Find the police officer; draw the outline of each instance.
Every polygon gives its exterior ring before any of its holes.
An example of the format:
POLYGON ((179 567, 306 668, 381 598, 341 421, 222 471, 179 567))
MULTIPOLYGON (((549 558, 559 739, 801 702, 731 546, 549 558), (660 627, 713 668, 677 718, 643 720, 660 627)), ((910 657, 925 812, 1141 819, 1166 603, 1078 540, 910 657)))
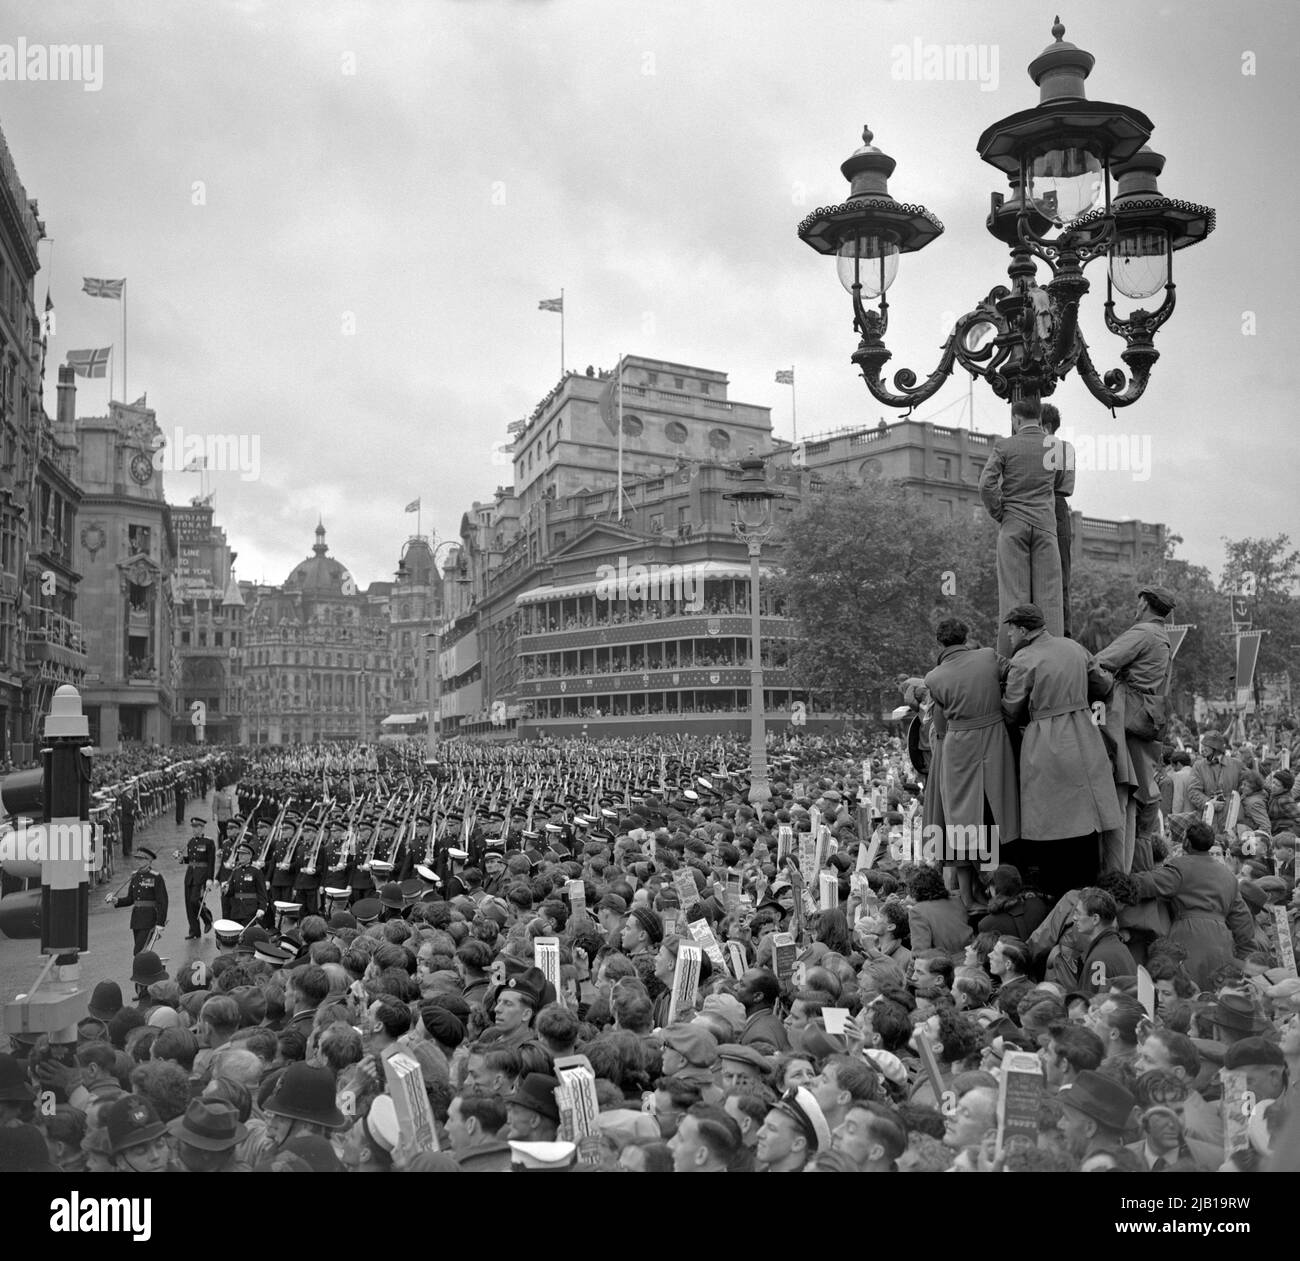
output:
POLYGON ((253 851, 251 844, 243 842, 236 847, 232 874, 223 892, 222 905, 223 917, 246 924, 256 917, 264 913, 268 905, 268 896, 266 883, 261 871, 252 865, 253 851))
POLYGON ((216 871, 216 843, 204 834, 207 820, 200 816, 192 816, 191 821, 193 833, 183 854, 178 855, 179 861, 188 867, 184 879, 184 900, 190 931, 185 940, 195 940, 200 937, 199 916, 201 912, 204 920, 204 931, 210 931, 212 924, 211 913, 203 903, 204 894, 216 871))
POLYGON ((151 864, 156 860, 156 855, 152 850, 142 847, 136 852, 141 864, 131 878, 124 892, 114 899, 111 895, 105 900, 116 907, 132 907, 130 926, 133 933, 133 957, 146 950, 148 941, 155 927, 161 930, 165 927, 168 911, 168 896, 162 877, 152 870, 151 864))

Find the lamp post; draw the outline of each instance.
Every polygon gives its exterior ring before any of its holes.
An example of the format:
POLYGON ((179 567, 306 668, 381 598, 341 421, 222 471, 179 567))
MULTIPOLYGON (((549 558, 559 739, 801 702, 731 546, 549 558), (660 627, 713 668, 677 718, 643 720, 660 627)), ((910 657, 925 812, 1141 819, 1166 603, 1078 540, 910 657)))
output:
POLYGON ((734 503, 736 510, 736 532, 746 544, 750 562, 751 684, 750 786, 748 800, 752 803, 768 802, 771 798, 767 766, 763 675, 761 656, 760 577, 760 556, 762 544, 774 533, 773 501, 784 497, 782 492, 772 490, 767 482, 764 461, 752 455, 740 461, 742 480, 740 489, 723 495, 724 499, 734 503))
POLYGON ((1094 56, 1066 41, 1059 18, 1051 30, 1055 39, 1027 68, 1040 93, 1040 104, 995 122, 978 138, 977 153, 1008 179, 1009 193, 994 192, 986 227, 1011 250, 1010 287, 999 285, 956 321, 935 370, 919 385, 912 369, 896 372, 891 393, 880 374, 891 355, 884 342, 889 320, 886 293, 895 278, 901 255, 919 250, 943 233, 943 224, 923 206, 900 203, 887 190, 896 162, 874 145, 871 130, 864 130, 864 144, 840 167, 851 186, 847 203, 815 210, 798 225, 798 236, 819 253, 836 256, 840 281, 851 296, 859 345, 852 357, 874 398, 888 406, 911 409, 937 393, 957 364, 988 383, 995 395, 1009 402, 1046 398, 1073 368, 1091 394, 1111 410, 1136 402, 1143 395, 1158 355, 1152 339, 1174 310, 1173 253, 1204 240, 1216 226, 1213 208, 1163 197, 1155 183, 1166 159, 1145 146, 1154 125, 1142 112, 1127 106, 1086 100, 1084 83, 1094 64, 1094 56), (1120 356, 1128 369, 1098 372, 1078 324, 1078 305, 1090 288, 1083 269, 1098 257, 1108 259, 1105 325, 1126 344, 1120 356), (1115 314, 1114 289, 1133 300, 1150 297, 1165 289, 1158 309, 1115 314), (1052 274, 1045 287, 1036 282, 1039 262, 1052 274), (877 310, 868 309, 863 300, 878 299, 877 310), (1119 181, 1112 201, 1111 177, 1119 181))

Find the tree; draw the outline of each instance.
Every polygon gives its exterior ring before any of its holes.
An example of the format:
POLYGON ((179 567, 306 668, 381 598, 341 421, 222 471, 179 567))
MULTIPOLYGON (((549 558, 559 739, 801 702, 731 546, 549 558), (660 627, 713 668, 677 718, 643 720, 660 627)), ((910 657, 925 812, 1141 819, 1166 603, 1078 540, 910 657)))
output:
POLYGON ((819 493, 808 496, 787 523, 780 538, 783 571, 776 590, 800 630, 791 650, 790 668, 799 685, 815 695, 818 704, 842 711, 875 716, 896 690, 897 676, 926 673, 938 652, 933 630, 940 619, 951 616, 965 619, 979 642, 992 643, 996 635, 996 527, 981 514, 946 520, 900 483, 876 482, 867 487, 833 480, 819 493))
POLYGON ((1288 671, 1295 659, 1292 645, 1300 644, 1300 552, 1291 548, 1289 536, 1282 534, 1271 538, 1232 540, 1225 539, 1225 564, 1223 572, 1223 598, 1225 603, 1236 590, 1243 574, 1253 574, 1254 594, 1249 596, 1252 628, 1268 631, 1261 638, 1255 680, 1257 701, 1260 693, 1260 675, 1288 671))

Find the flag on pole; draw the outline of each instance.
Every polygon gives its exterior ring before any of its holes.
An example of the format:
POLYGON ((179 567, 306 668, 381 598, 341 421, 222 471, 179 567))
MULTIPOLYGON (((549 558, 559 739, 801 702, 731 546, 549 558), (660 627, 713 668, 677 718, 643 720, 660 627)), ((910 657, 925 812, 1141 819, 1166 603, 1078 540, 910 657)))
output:
POLYGON ((118 300, 122 298, 125 279, 104 279, 83 277, 83 291, 90 296, 118 300))
POLYGON ((1170 650, 1171 662, 1176 655, 1188 631, 1197 627, 1193 624, 1177 624, 1166 626, 1170 642, 1170 650))
POLYGON ((72 350, 67 352, 66 363, 73 368, 76 375, 92 378, 105 378, 112 347, 94 349, 72 350))
POLYGON ((132 408, 141 407, 145 407, 147 404, 147 391, 131 404, 132 408))
POLYGON ((421 505, 421 499, 417 498, 416 500, 407 504, 404 510, 406 513, 419 512, 421 505))
POLYGON ((1236 702, 1238 707, 1246 707, 1253 700, 1253 680, 1263 632, 1258 630, 1238 633, 1236 641, 1236 702))
POLYGON ((787 384, 794 385, 794 370, 792 369, 778 370, 775 375, 775 379, 776 383, 787 384))
POLYGON ((542 300, 539 303, 539 310, 557 313, 563 313, 563 296, 558 298, 542 300))
POLYGON ((527 419, 521 419, 507 424, 507 433, 513 438, 517 438, 527 429, 528 423, 527 419))
POLYGON ((44 313, 42 320, 42 335, 47 337, 53 334, 55 322, 54 305, 48 289, 45 300, 44 313))

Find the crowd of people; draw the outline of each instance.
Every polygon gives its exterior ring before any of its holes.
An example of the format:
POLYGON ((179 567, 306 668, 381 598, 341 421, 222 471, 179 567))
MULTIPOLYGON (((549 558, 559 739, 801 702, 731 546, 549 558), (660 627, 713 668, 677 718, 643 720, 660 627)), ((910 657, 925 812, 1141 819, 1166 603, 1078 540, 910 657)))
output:
MULTIPOLYGON (((1204 731, 1184 769, 1174 747, 1151 768, 1158 803, 1138 848, 1150 863, 1107 862, 1099 839, 1089 863, 1055 864, 1013 844, 989 863, 960 865, 913 848, 963 720, 950 699, 925 785, 898 738, 822 737, 772 743, 769 799, 752 800, 740 742, 674 737, 526 745, 453 742, 428 766, 413 752, 242 751, 224 864, 246 871, 258 854, 232 851, 249 814, 260 837, 268 799, 298 791, 322 804, 406 792, 412 823, 407 871, 380 864, 335 902, 305 900, 289 915, 240 917, 217 952, 169 967, 149 950, 92 992, 73 1041, 18 1035, 0 1058, 0 1168, 98 1172, 619 1170, 636 1172, 1251 1171, 1300 1168, 1300 980, 1295 976, 1294 784, 1277 753, 1204 731), (1228 762, 1250 763, 1265 781, 1268 830, 1223 812, 1172 808, 1183 770, 1204 790, 1228 762)), ((393 814, 363 805, 333 842, 396 857, 393 814)), ((942 678, 923 692, 927 708, 945 699, 942 678)))

